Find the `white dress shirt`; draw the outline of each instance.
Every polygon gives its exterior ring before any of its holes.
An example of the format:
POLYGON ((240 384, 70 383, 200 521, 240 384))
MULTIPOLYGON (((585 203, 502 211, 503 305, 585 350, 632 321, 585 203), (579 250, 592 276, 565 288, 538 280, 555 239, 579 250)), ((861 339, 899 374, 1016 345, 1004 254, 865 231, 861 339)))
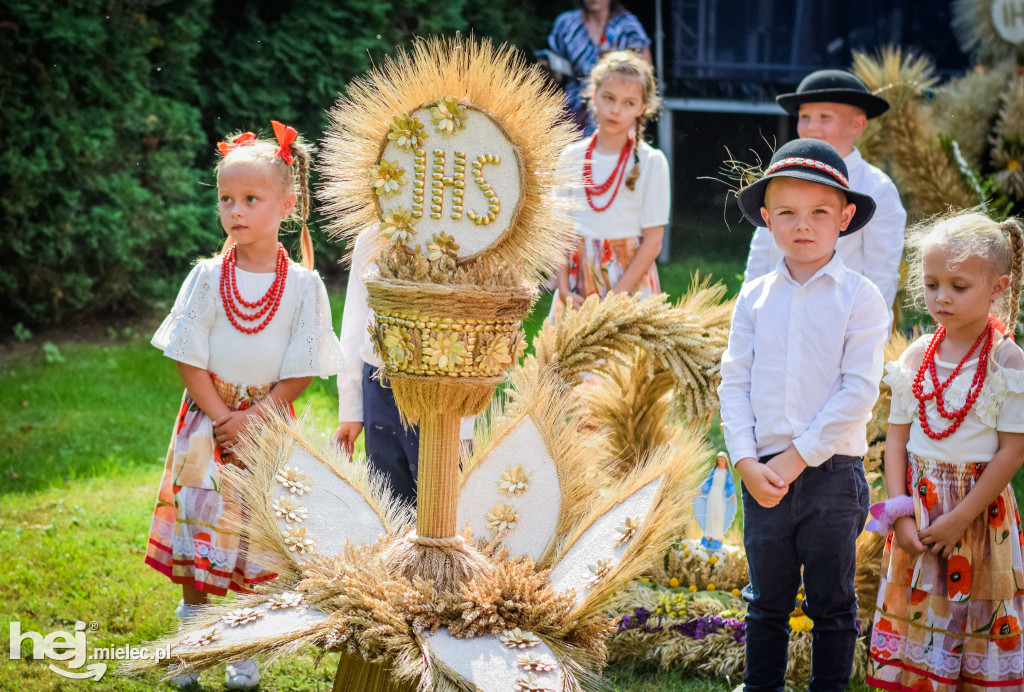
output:
POLYGON ((775 271, 743 285, 736 304, 727 350, 723 356, 719 392, 723 433, 732 461, 782 452, 792 443, 808 466, 818 466, 835 454, 862 456, 867 450, 866 425, 876 400, 883 367, 883 347, 888 335, 888 314, 879 290, 861 275, 847 268, 838 253, 803 285, 794 280, 782 260, 775 271))
MULTIPOLYGON (((345 297, 340 336, 341 346, 347 366, 337 377, 339 400, 339 422, 363 422, 362 378, 364 362, 378 369, 384 365, 375 353, 368 327, 373 323, 373 313, 368 304, 368 294, 364 281, 365 277, 378 271, 374 258, 380 231, 376 228, 369 228, 360 233, 355 241, 345 297)), ((471 416, 462 419, 460 425, 460 439, 472 439, 475 417, 471 416)))
MULTIPOLYGON (((881 170, 865 161, 855 147, 851 154, 844 158, 848 170, 851 189, 871 196, 876 204, 876 210, 871 220, 861 229, 839 239, 836 249, 848 268, 863 275, 878 287, 890 312, 894 304, 899 282, 899 268, 903 250, 907 215, 901 203, 898 191, 889 177, 881 170)), ((769 230, 759 226, 752 237, 744 279, 748 282, 771 271, 782 257, 782 253, 775 243, 769 230)))

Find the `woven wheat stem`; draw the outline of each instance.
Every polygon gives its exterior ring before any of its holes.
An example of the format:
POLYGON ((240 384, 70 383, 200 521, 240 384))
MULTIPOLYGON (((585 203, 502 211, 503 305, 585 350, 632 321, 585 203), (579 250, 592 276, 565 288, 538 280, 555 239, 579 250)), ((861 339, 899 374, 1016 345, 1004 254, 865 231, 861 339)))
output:
POLYGON ((460 416, 456 413, 435 410, 421 412, 419 433, 420 437, 417 500, 417 532, 419 539, 446 539, 456 536, 457 531, 459 441, 460 416))
POLYGON ((342 653, 331 692, 415 692, 415 685, 405 682, 396 681, 392 676, 390 666, 380 663, 372 663, 359 656, 347 654, 342 653))

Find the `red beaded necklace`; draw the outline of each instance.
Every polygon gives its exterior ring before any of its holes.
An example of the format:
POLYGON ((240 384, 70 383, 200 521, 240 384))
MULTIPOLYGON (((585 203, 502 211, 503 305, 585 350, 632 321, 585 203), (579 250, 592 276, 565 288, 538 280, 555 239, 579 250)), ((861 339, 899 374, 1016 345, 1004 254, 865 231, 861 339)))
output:
POLYGON ((592 137, 586 151, 583 167, 583 177, 584 187, 588 203, 595 212, 602 212, 608 209, 614 201, 625 175, 626 166, 633 143, 633 136, 631 132, 621 151, 616 165, 608 179, 600 185, 595 185, 592 175, 592 157, 597 141, 597 132, 592 137), (611 197, 605 205, 600 207, 594 202, 593 198, 607 193, 612 188, 613 182, 615 186, 611 197))
POLYGON ((994 318, 990 317, 987 326, 944 383, 939 381, 935 361, 935 354, 946 333, 945 327, 939 327, 927 347, 920 367, 912 384, 912 390, 918 402, 920 424, 924 432, 932 439, 940 439, 950 436, 958 429, 980 394, 986 378, 988 358, 994 342, 995 327, 994 318), (946 410, 944 400, 944 393, 954 380, 979 346, 978 364, 964 406, 952 412, 946 410), (926 402, 934 398, 940 417, 953 422, 948 429, 937 432, 932 430, 928 422, 926 412, 926 402), (923 385, 926 373, 929 374, 933 387, 931 392, 925 393, 923 385))
POLYGON ((224 308, 229 320, 234 327, 243 333, 252 334, 259 332, 269 325, 278 309, 284 292, 288 269, 289 256, 283 245, 279 243, 275 277, 267 291, 259 300, 250 302, 243 299, 237 287, 236 268, 236 246, 232 245, 223 258, 220 279, 220 292, 224 308), (265 317, 259 324, 252 326, 244 326, 237 321, 236 317, 247 322, 253 322, 265 317), (235 301, 243 307, 250 309, 259 309, 254 313, 244 313, 235 301))

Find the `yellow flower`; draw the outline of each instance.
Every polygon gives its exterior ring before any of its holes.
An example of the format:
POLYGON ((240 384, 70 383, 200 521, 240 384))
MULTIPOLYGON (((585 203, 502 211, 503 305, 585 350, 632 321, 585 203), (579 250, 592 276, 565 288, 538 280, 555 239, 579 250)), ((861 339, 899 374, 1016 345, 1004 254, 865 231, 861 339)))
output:
POLYGON ((790 618, 790 627, 792 631, 801 632, 808 632, 812 630, 813 626, 813 622, 805 615, 802 615, 790 618))
POLYGON ((457 252, 460 246, 456 244, 453 237, 443 232, 434 235, 433 240, 434 242, 428 246, 428 250, 427 257, 430 262, 436 262, 446 257, 452 260, 457 260, 457 252))
POLYGON ((370 169, 370 183, 378 196, 388 198, 400 192, 401 187, 406 184, 405 169, 399 167, 398 162, 390 162, 382 158, 379 164, 370 169))
POLYGON ((715 587, 714 583, 709 582, 706 587, 707 592, 708 591, 714 591, 715 587))
POLYGON ((423 350, 427 356, 429 364, 450 372, 455 370, 456 366, 464 362, 466 354, 466 348, 459 338, 459 333, 454 332, 441 332, 429 339, 428 344, 423 350))
POLYGON ((394 116, 393 120, 389 127, 388 139, 394 142, 396 146, 403 150, 410 151, 422 147, 428 135, 424 130, 423 125, 416 116, 410 117, 406 112, 399 116, 394 116))
POLYGON ((1007 170, 1014 171, 1018 170, 1020 163, 1017 159, 1010 159, 1006 165, 1007 170))
POLYGON ((492 372, 503 370, 509 367, 511 363, 510 348, 510 341, 508 337, 504 336, 495 336, 484 345, 476 359, 476 364, 483 369, 492 372))
POLYGON ((411 335, 405 330, 396 326, 387 326, 384 331, 384 347, 387 352, 387 358, 390 364, 394 365, 400 368, 405 367, 412 358, 412 351, 413 347, 411 335))
POLYGON ((736 597, 740 597, 741 595, 741 590, 737 588, 735 588, 731 590, 731 594, 736 597))
POLYGON ((715 565, 718 561, 718 557, 716 556, 711 556, 709 559, 709 564, 711 565, 715 565))
POLYGON ((697 590, 697 586, 691 584, 688 588, 690 592, 696 592, 697 590))
POLYGON ((437 130, 443 133, 446 137, 452 135, 457 130, 465 129, 465 123, 467 115, 464 107, 459 105, 458 100, 452 97, 441 97, 431 111, 432 119, 437 130))
POLYGON ((528 487, 530 478, 530 472, 525 469, 521 463, 514 466, 509 465, 498 483, 499 491, 506 495, 513 496, 525 491, 528 487))
POLYGON ((669 581, 669 586, 673 588, 674 588, 678 587, 680 583, 678 578, 674 577, 672 577, 669 581))
POLYGON ((404 245, 410 242, 415 232, 412 211, 399 206, 398 208, 384 213, 382 217, 382 222, 380 227, 381 235, 390 242, 392 246, 404 245))
POLYGON ((502 502, 498 502, 485 516, 488 530, 498 533, 515 528, 518 520, 518 511, 516 507, 510 503, 506 505, 502 502))
POLYGON ((801 602, 804 600, 804 596, 802 593, 798 593, 796 599, 801 602))
POLYGON ((647 577, 642 577, 640 581, 644 583, 649 583, 650 581, 651 580, 647 577))

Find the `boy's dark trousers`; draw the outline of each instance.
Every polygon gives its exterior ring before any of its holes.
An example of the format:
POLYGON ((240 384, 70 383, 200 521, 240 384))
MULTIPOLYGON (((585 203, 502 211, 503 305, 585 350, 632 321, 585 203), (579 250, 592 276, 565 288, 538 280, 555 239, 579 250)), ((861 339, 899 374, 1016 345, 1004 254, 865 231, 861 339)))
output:
POLYGON ((362 390, 365 443, 365 449, 369 465, 389 480, 393 496, 415 507, 418 470, 418 455, 419 443, 417 426, 403 427, 392 390, 383 386, 374 375, 376 370, 374 366, 364 363, 362 382, 362 390))
MULTIPOLYGON (((861 457, 836 455, 817 467, 807 467, 791 485, 783 500, 774 508, 763 508, 743 487, 744 541, 751 583, 742 593, 749 606, 746 621, 746 670, 744 681, 746 692, 783 692, 790 630, 789 620, 801 582, 801 566, 805 595, 803 611, 812 621, 812 671, 809 692, 839 692, 847 689, 859 630, 854 579, 856 567, 855 542, 864 527, 868 512, 869 496, 861 457)), ((772 457, 761 457, 762 464, 772 457)))

